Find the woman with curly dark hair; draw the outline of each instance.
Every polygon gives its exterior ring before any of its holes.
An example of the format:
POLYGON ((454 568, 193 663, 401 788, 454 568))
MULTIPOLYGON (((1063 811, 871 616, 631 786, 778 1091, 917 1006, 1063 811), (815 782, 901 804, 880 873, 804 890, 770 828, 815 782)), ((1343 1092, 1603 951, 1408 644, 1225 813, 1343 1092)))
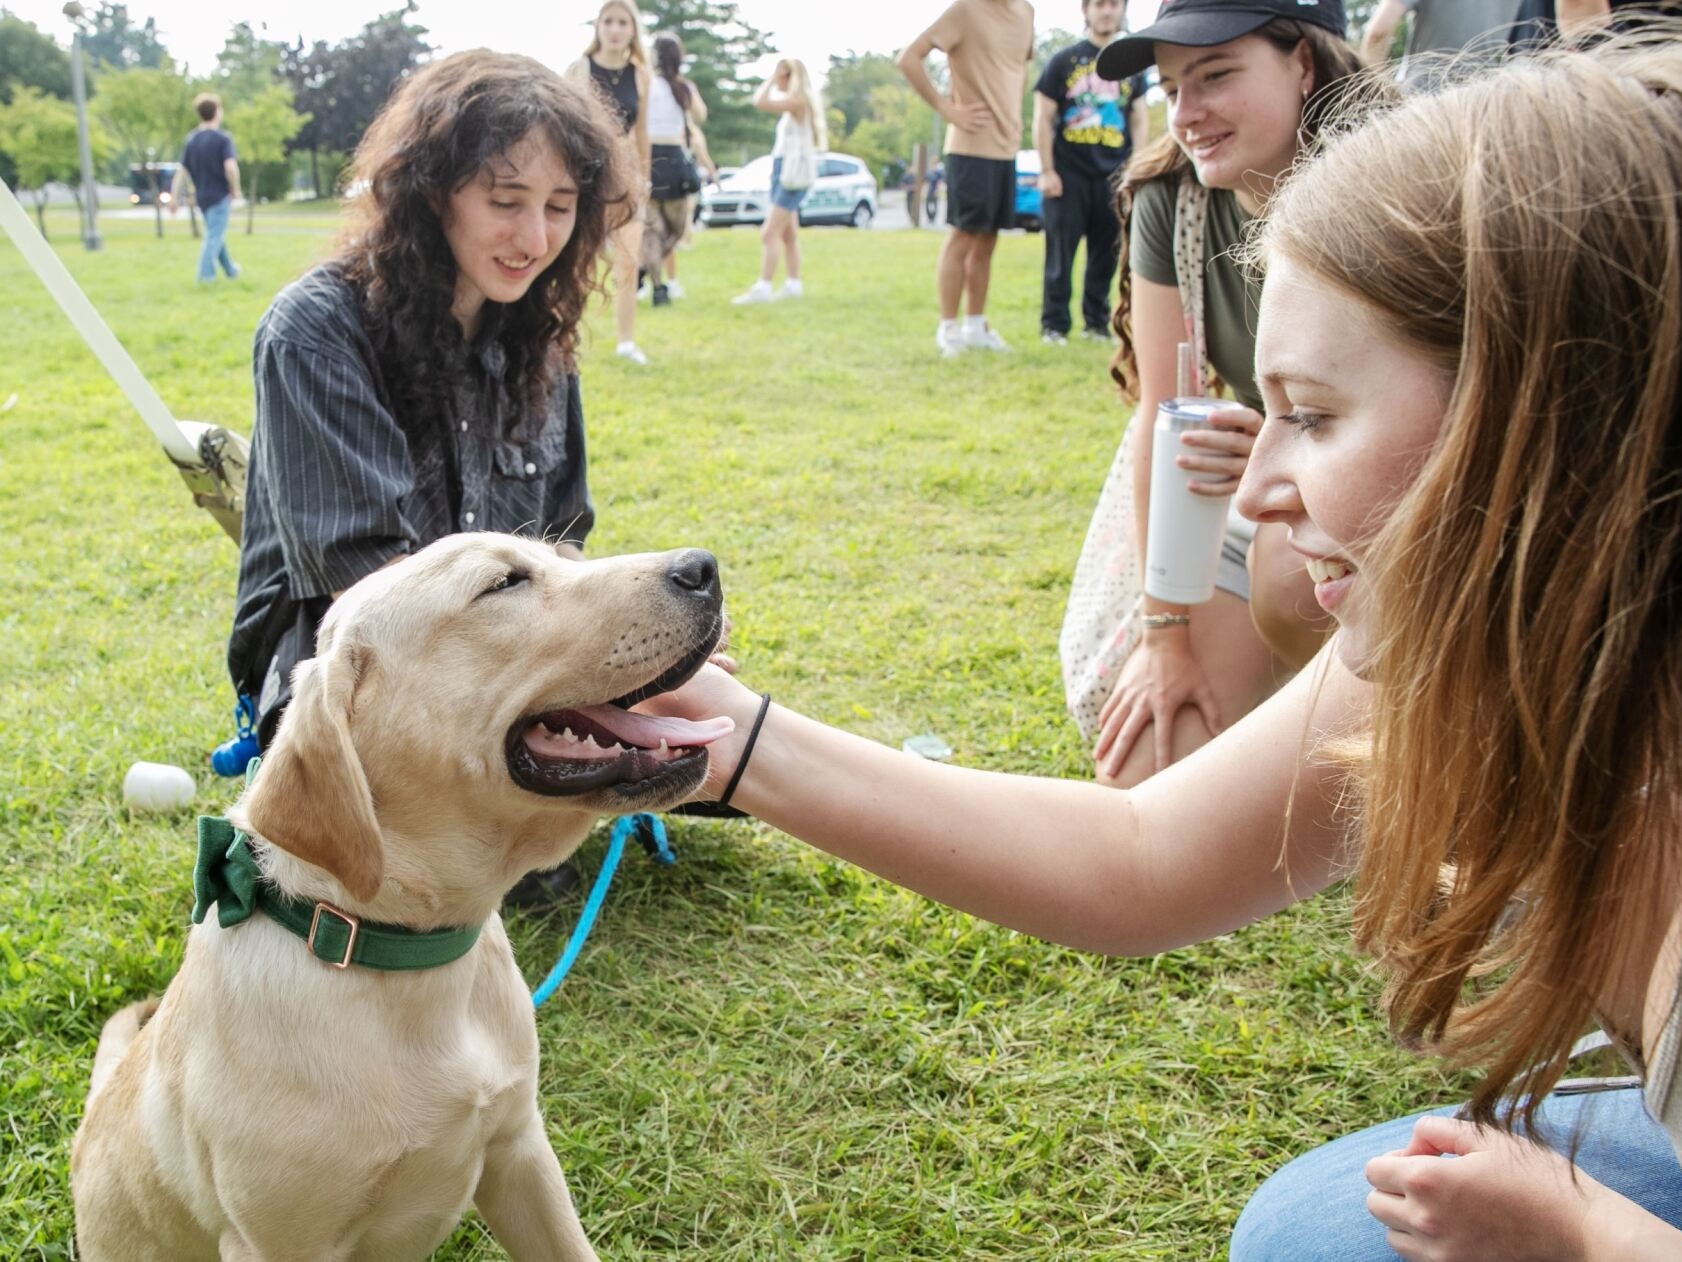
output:
POLYGON ((313 654, 316 629, 333 599, 361 577, 443 536, 468 529, 525 532, 552 539, 561 552, 577 556, 594 520, 586 482, 583 420, 575 358, 579 325, 604 241, 631 213, 631 179, 616 126, 596 96, 529 58, 479 51, 454 55, 420 69, 399 87, 364 137, 354 161, 347 225, 335 255, 280 292, 258 325, 253 352, 256 414, 229 667, 237 689, 257 705, 259 742, 265 742, 289 699, 292 667, 313 654))

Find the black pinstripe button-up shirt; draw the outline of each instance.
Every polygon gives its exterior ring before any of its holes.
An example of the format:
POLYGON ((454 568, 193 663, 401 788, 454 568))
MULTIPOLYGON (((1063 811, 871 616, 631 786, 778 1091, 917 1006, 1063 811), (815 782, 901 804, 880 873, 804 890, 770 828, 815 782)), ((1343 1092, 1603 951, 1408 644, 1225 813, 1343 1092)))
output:
POLYGON ((544 416, 520 416, 504 380, 502 347, 493 342, 461 350, 443 374, 452 384, 447 406, 428 419, 397 417, 389 407, 374 349, 362 324, 361 298, 330 265, 324 264, 280 292, 256 331, 253 360, 256 406, 235 616, 228 663, 237 689, 257 700, 266 737, 279 708, 288 700, 291 668, 314 651, 314 633, 333 595, 401 554, 462 530, 493 530, 583 542, 595 520, 587 486, 582 410, 577 375, 558 378, 544 416))

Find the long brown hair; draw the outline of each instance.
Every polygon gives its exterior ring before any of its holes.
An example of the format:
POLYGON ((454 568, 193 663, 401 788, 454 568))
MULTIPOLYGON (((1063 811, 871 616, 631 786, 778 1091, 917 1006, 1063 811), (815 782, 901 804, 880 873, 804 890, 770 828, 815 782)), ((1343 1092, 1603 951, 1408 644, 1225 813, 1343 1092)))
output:
POLYGON ((684 52, 681 42, 677 37, 662 33, 654 39, 653 44, 657 74, 666 81, 680 109, 687 112, 690 106, 690 87, 682 78, 681 68, 684 52))
POLYGON ((1369 668, 1379 696, 1366 756, 1355 761, 1363 845, 1356 887, 1356 939, 1388 968, 1387 1014, 1400 1038, 1487 1068, 1470 1104, 1476 1121, 1528 1122, 1608 988, 1650 974, 1658 933, 1677 909, 1682 792, 1682 42, 1669 35, 1522 60, 1400 107, 1326 146, 1275 197, 1259 245, 1264 257, 1286 256, 1327 282, 1372 304, 1399 336, 1456 374, 1438 442, 1363 561, 1379 619, 1369 668))
MULTIPOLYGON (((1137 403, 1139 396, 1137 356, 1133 336, 1129 236, 1133 201, 1138 187, 1161 178, 1177 180, 1191 171, 1191 161, 1169 133, 1162 135, 1131 157, 1115 190, 1114 205, 1122 226, 1119 241, 1119 293, 1111 321, 1119 342, 1111 364, 1111 373, 1125 399, 1137 403)), ((1283 53, 1290 53, 1306 41, 1311 61, 1312 91, 1303 104, 1298 134, 1299 153, 1312 143, 1329 120, 1339 115, 1349 96, 1347 89, 1364 71, 1359 59, 1348 43, 1320 26, 1288 19, 1273 19, 1255 32, 1283 53)))
POLYGON ((593 92, 574 86, 534 59, 480 50, 460 53, 427 65, 402 84, 370 127, 357 150, 351 177, 366 187, 347 202, 348 223, 335 258, 342 273, 361 293, 371 336, 393 404, 403 417, 432 415, 448 390, 439 373, 463 340, 461 326, 451 313, 458 270, 439 216, 452 194, 493 168, 497 159, 530 137, 540 138, 563 161, 578 185, 575 227, 564 249, 516 303, 494 305, 481 336, 501 343, 514 396, 540 408, 557 375, 573 368, 580 319, 589 295, 599 289, 594 266, 608 233, 629 217, 630 183, 616 129, 593 92))

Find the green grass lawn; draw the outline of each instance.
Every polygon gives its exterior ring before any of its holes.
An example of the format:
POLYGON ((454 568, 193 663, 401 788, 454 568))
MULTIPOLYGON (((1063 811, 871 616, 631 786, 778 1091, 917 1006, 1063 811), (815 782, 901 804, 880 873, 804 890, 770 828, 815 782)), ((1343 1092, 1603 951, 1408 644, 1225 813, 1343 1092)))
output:
MULTIPOLYGON (((931 905, 759 825, 674 820, 675 869, 628 860, 597 932, 561 994, 541 1011, 543 1109, 586 1225, 604 1256, 617 1259, 1220 1258, 1234 1217, 1270 1169, 1319 1140, 1455 1094, 1452 1082, 1390 1047, 1376 1013, 1377 983, 1347 948, 1347 904, 1337 893, 1222 940, 1149 960, 1106 960, 1063 950, 931 905)), ((718 230, 681 255, 686 300, 638 318, 649 370, 613 358, 611 325, 597 310, 582 366, 601 554, 702 544, 719 555, 744 678, 806 712, 888 743, 933 731, 969 766, 1074 777, 1086 773, 1081 743, 1062 706, 1055 637, 1089 511, 1124 423, 1097 346, 1038 344, 1039 237, 1006 237, 995 260, 991 317, 1016 351, 943 363, 932 353, 935 233, 805 233, 807 297, 800 305, 733 309, 758 257, 752 232, 718 230)), ((209 775, 205 752, 229 734, 231 697, 223 662, 236 573, 236 549, 189 500, 175 472, 8 244, 0 243, 0 409, 0 565, 0 864, 0 1257, 72 1257, 67 1158, 101 1021, 119 1005, 164 988, 179 962, 191 899, 192 815, 133 816, 121 805, 121 776, 137 758, 179 763, 197 774, 201 809, 221 811, 234 787, 209 775)), ((243 277, 200 291, 184 222, 159 242, 148 220, 104 219, 105 252, 81 251, 70 213, 50 219, 62 257, 178 415, 250 428, 250 334, 272 294, 328 248, 327 219, 301 216, 230 237, 243 277)), ((534 983, 555 960, 575 909, 510 925, 520 964, 534 983)), ((440 1258, 504 1256, 471 1219, 440 1258)), ((600 830, 580 854, 592 871, 606 842, 600 830)))

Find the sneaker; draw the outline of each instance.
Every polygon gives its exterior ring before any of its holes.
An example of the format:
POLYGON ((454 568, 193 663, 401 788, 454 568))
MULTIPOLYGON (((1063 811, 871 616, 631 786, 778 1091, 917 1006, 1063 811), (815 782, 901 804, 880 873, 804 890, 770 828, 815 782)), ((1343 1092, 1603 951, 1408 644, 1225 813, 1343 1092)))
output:
POLYGON ((1041 331, 1041 342, 1048 345, 1061 346, 1068 345, 1067 335, 1050 329, 1041 331))
POLYGON ((658 285, 653 288, 652 295, 652 306, 659 307, 670 305, 671 301, 670 287, 666 285, 658 285))
POLYGON ((755 282, 747 291, 732 300, 733 305, 745 305, 772 301, 775 295, 769 282, 762 280, 755 282))
POLYGON ((1088 327, 1082 330, 1081 336, 1084 340, 1109 344, 1114 340, 1109 330, 1099 327, 1088 327))
POLYGON ((937 329, 935 341, 938 350, 942 357, 947 358, 955 357, 965 352, 968 346, 960 329, 955 325, 948 326, 943 322, 937 329))
POLYGON ((616 355, 638 366, 646 366, 649 362, 645 353, 633 342, 621 342, 616 347, 616 355))
POLYGON ((961 334, 966 347, 973 349, 983 349, 998 352, 1004 352, 1010 349, 1008 345, 990 325, 983 323, 978 327, 966 324, 961 334))
POLYGON ((677 300, 683 298, 686 294, 678 279, 673 278, 666 283, 665 287, 669 300, 677 300))
POLYGON ((645 281, 639 287, 637 291, 637 297, 638 301, 648 300, 651 296, 651 286, 645 281))
POLYGON ((774 296, 778 299, 797 299, 803 296, 803 283, 798 279, 787 279, 774 296))

